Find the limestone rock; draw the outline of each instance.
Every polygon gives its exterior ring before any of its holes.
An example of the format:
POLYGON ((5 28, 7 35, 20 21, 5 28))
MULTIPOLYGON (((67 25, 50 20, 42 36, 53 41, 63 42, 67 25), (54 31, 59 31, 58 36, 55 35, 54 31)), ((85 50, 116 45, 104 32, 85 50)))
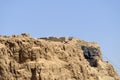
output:
POLYGON ((44 38, 31 38, 29 34, 25 34, 25 33, 20 35, 4 36, 0 36, 0 80, 120 80, 119 76, 118 75, 111 64, 110 63, 103 60, 99 45, 97 43, 93 42, 88 42, 74 38, 70 38, 62 37, 58 38, 54 37, 44 38), (85 47, 91 48, 86 50, 82 49, 82 46, 87 46, 85 47), (95 66, 90 66, 92 65, 97 65, 95 66), (87 57, 87 58, 85 57, 86 55, 87 57))

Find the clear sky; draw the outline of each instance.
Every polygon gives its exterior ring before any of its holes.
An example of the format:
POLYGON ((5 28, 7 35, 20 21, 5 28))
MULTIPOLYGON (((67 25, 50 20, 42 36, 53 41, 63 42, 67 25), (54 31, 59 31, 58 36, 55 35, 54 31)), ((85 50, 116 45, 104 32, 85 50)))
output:
POLYGON ((94 41, 100 44, 103 54, 104 59, 109 61, 113 64, 115 68, 119 73, 120 76, 120 45, 120 17, 120 0, 0 0, 0 35, 8 35, 25 33, 29 33, 33 37, 39 37, 58 36, 56 37, 63 36, 72 36, 88 41, 94 41))

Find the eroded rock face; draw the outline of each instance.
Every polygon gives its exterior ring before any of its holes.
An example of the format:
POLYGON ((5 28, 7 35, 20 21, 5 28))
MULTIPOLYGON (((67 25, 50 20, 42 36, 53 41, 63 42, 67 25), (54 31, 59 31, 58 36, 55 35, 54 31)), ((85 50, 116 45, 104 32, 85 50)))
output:
POLYGON ((4 36, 0 36, 0 80, 120 80, 117 74, 113 68, 111 64, 102 60, 102 56, 100 50, 100 48, 97 43, 92 43, 77 39, 73 38, 67 38, 67 41, 65 37, 57 38, 53 37, 47 38, 41 38, 35 39, 37 38, 32 38, 27 34, 21 34, 23 35, 4 36), (82 49, 82 46, 84 46, 88 48, 86 52, 85 49, 82 49), (94 64, 97 64, 97 66, 91 66, 91 61, 93 65, 94 64), (87 56, 88 58, 84 57, 87 56))

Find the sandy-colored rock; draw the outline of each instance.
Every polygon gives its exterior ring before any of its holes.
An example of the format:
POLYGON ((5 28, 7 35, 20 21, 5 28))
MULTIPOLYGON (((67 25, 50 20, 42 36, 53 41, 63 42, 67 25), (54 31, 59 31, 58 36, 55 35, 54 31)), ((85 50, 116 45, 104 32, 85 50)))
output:
POLYGON ((0 80, 120 80, 119 76, 118 75, 111 64, 110 63, 103 60, 99 45, 97 43, 93 42, 88 42, 74 38, 71 37, 71 38, 62 37, 58 38, 54 37, 44 38, 31 38, 29 34, 22 34, 20 35, 4 36, 0 36, 0 80), (87 53, 89 54, 94 53, 94 50, 93 51, 89 49, 95 49, 96 49, 98 54, 97 56, 93 56, 92 58, 86 58, 85 55, 86 52, 80 47, 85 46, 89 48, 87 53), (95 65, 90 65, 91 63, 95 65))

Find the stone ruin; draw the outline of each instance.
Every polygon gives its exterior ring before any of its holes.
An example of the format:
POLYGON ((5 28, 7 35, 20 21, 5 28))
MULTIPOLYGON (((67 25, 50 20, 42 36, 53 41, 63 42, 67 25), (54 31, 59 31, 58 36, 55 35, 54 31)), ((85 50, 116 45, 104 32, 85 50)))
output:
POLYGON ((72 40, 74 38, 72 37, 58 37, 60 38, 54 37, 47 37, 49 38, 46 37, 44 38, 40 38, 38 39, 42 39, 50 41, 61 42, 67 42, 72 40))

